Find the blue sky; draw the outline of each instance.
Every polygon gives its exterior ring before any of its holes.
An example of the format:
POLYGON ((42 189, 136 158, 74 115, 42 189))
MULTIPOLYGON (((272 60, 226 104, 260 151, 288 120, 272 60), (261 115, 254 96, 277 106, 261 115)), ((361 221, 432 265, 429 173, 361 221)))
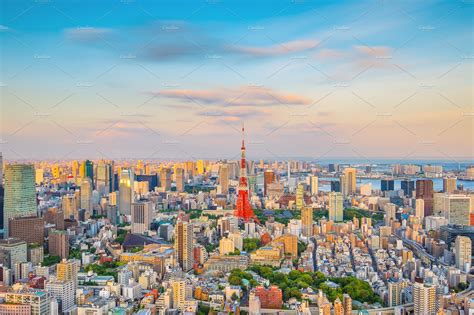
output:
POLYGON ((2 150, 8 159, 37 158, 64 159, 76 157, 107 158, 186 159, 202 157, 217 158, 232 158, 238 153, 240 125, 245 121, 250 157, 282 159, 294 156, 317 158, 341 157, 362 159, 387 158, 439 158, 453 160, 473 158, 472 104, 473 4, 469 1, 258 1, 132 1, 38 1, 2 1, 0 18, 2 105, 2 150))

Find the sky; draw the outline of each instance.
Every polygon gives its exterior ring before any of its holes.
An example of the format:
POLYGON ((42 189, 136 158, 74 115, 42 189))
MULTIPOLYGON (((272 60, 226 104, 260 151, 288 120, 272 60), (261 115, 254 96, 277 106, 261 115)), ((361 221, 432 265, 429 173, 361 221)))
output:
POLYGON ((441 159, 449 161, 474 160, 473 55, 473 1, 313 1, 301 0, 279 1, 142 1, 136 0, 102 1, 4 1, 0 2, 0 32, 1 150, 5 159, 48 159, 61 160, 77 158, 136 159, 235 159, 240 155, 241 128, 244 124, 249 157, 281 160, 298 157, 319 160, 339 157, 369 161, 379 159, 441 159))

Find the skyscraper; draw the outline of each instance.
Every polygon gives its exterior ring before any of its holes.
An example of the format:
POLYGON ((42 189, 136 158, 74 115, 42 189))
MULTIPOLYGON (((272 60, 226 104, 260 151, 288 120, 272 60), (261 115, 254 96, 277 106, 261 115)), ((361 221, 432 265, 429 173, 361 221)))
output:
POLYGON ((424 205, 425 207, 424 212, 425 217, 431 215, 432 215, 433 211, 433 181, 429 179, 424 179, 420 180, 416 180, 416 199, 420 199, 420 198, 424 200, 424 205))
POLYGON ((344 186, 343 191, 345 195, 350 195, 355 193, 356 191, 356 169, 354 168, 345 168, 344 171, 344 186))
POLYGON ((264 173, 264 196, 267 196, 267 189, 268 185, 274 182, 275 180, 275 175, 273 171, 274 170, 265 170, 264 173))
POLYGON ((301 211, 302 229, 302 235, 306 237, 311 237, 313 233, 313 208, 311 207, 303 207, 301 211))
POLYGON ((43 245, 44 239, 44 220, 42 217, 32 216, 25 216, 21 217, 17 217, 9 219, 9 231, 10 237, 19 239, 24 241, 28 244, 34 244, 43 245))
POLYGON ((404 195, 407 196, 411 196, 413 191, 415 190, 415 185, 414 181, 406 179, 401 181, 401 188, 404 192, 404 195))
POLYGON ((313 175, 311 176, 310 177, 311 195, 317 195, 319 190, 319 188, 318 177, 313 175))
POLYGON ((165 167, 161 169, 160 174, 160 180, 163 191, 170 191, 171 189, 171 171, 169 168, 165 167))
POLYGON ((417 279, 413 287, 413 291, 414 313, 416 315, 436 315, 437 311, 436 294, 436 288, 434 285, 422 282, 422 279, 417 279))
POLYGON ((122 215, 131 215, 131 205, 134 200, 134 171, 130 168, 122 168, 120 175, 119 188, 119 213, 122 215))
POLYGON ((382 192, 387 191, 393 191, 394 189, 394 180, 392 179, 382 179, 381 182, 381 190, 382 192))
POLYGON ((196 164, 196 171, 197 175, 203 175, 205 170, 204 167, 204 161, 202 160, 198 160, 196 164))
POLYGON ((191 223, 184 221, 178 220, 176 224, 175 231, 175 249, 177 261, 182 270, 186 272, 190 270, 193 266, 193 228, 191 223))
POLYGON ((61 207, 64 219, 76 218, 77 220, 78 216, 78 208, 76 200, 76 196, 73 194, 67 194, 62 196, 61 205, 61 207))
POLYGON ((65 281, 54 279, 47 282, 45 286, 46 291, 50 293, 52 297, 58 301, 59 309, 59 314, 66 314, 74 308, 75 304, 75 289, 73 281, 65 281))
POLYGON ((343 221, 343 197, 341 193, 339 192, 332 192, 328 194, 329 204, 329 220, 331 220, 335 222, 338 222, 343 221))
POLYGON ((153 219, 153 215, 151 202, 145 201, 139 201, 141 202, 136 202, 132 204, 132 233, 136 233, 141 234, 150 229, 150 225, 153 219))
POLYGON ((80 208, 85 210, 90 214, 92 214, 93 209, 92 202, 92 182, 90 178, 86 177, 82 179, 82 180, 80 188, 80 208))
POLYGON ((443 178, 443 192, 450 194, 450 193, 454 192, 457 188, 457 179, 455 178, 443 178))
POLYGON ((341 185, 340 181, 331 181, 331 191, 334 192, 341 192, 341 185))
POLYGON ((95 186, 97 190, 101 196, 105 195, 113 191, 113 187, 114 171, 113 161, 109 162, 104 160, 100 160, 97 164, 96 173, 96 182, 95 186))
POLYGON ((351 315, 352 313, 352 298, 347 294, 343 294, 343 299, 344 315, 351 315))
POLYGON ((418 218, 422 221, 424 218, 424 200, 422 199, 416 199, 415 214, 417 218, 418 218))
POLYGON ((396 218, 396 211, 397 209, 395 204, 391 203, 387 203, 384 207, 385 213, 385 224, 386 226, 390 226, 392 221, 394 221, 396 218))
POLYGON ((49 233, 48 244, 49 254, 53 256, 58 256, 62 259, 67 258, 69 254, 69 242, 67 232, 58 230, 51 230, 49 233))
POLYGON ((456 267, 462 270, 462 271, 469 272, 471 265, 472 247, 472 243, 470 238, 465 236, 457 236, 455 242, 455 255, 456 267))
POLYGON ((228 165, 226 164, 222 164, 219 169, 219 185, 221 186, 221 190, 222 194, 227 194, 229 189, 229 174, 228 165))
POLYGON ((304 200, 304 187, 303 183, 299 183, 297 186, 296 195, 296 208, 300 211, 303 207, 305 203, 304 200))
POLYGON ((77 280, 78 274, 80 267, 80 261, 75 259, 63 259, 61 262, 56 265, 56 275, 58 280, 67 281, 71 281, 73 282, 75 287, 77 286, 77 280))
POLYGON ((4 237, 8 237, 8 222, 10 218, 28 215, 36 215, 37 210, 36 207, 35 172, 34 166, 31 164, 11 164, 6 166, 5 171, 5 186, 4 209, 4 237))
POLYGON ((470 196, 462 195, 458 195, 446 195, 442 197, 443 203, 443 214, 446 219, 448 219, 449 224, 462 225, 470 226, 470 208, 471 200, 470 196))
POLYGON ((93 164, 93 162, 89 160, 86 160, 81 163, 79 171, 79 174, 81 178, 89 177, 92 180, 90 181, 94 181, 93 164))
POLYGON ((3 156, 1 151, 0 154, 0 186, 3 186, 3 156))
POLYGON ((177 168, 176 171, 176 190, 179 192, 183 192, 185 188, 185 173, 183 168, 177 168))

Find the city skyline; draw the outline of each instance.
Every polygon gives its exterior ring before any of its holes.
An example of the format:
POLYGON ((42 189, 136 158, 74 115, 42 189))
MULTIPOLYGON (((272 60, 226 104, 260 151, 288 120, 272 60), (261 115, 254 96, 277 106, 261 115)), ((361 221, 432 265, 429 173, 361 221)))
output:
POLYGON ((332 3, 328 1, 315 3, 303 1, 260 3, 250 8, 245 2, 209 1, 193 5, 163 4, 135 1, 69 3, 42 1, 2 2, 0 37, 2 44, 2 117, 1 148, 5 160, 132 159, 236 159, 235 144, 240 141, 240 126, 245 121, 249 159, 284 159, 296 158, 318 160, 343 159, 368 161, 382 159, 459 161, 472 159, 472 50, 471 30, 467 27, 472 7, 469 3, 440 1, 430 3, 414 2, 410 3, 378 1, 332 3))

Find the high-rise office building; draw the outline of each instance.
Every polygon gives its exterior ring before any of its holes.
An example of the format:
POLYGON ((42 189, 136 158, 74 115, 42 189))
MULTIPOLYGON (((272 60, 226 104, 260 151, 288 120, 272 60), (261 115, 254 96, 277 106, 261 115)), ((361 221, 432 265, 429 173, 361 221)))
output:
POLYGON ((311 207, 303 207, 301 211, 302 229, 302 235, 306 237, 311 237, 313 234, 313 208, 311 207))
POLYGON ((385 224, 386 226, 390 226, 392 221, 396 220, 396 205, 392 203, 388 203, 384 205, 385 217, 385 224))
POLYGON ((470 210, 471 200, 470 196, 464 195, 444 195, 442 197, 443 207, 442 205, 443 212, 443 216, 448 220, 449 224, 460 225, 470 225, 470 210))
POLYGON ((118 224, 118 207, 115 205, 107 205, 106 208, 106 215, 112 225, 114 225, 118 224))
POLYGON ((130 168, 122 168, 120 173, 119 188, 119 213, 122 215, 131 215, 131 205, 134 200, 134 171, 130 168))
POLYGON ((86 177, 82 179, 80 189, 80 208, 83 209, 89 213, 92 214, 93 209, 92 200, 92 180, 88 177, 86 177))
POLYGON ((0 154, 0 186, 3 186, 3 156, 1 151, 0 154))
POLYGON ((82 179, 83 178, 87 177, 90 178, 92 182, 94 180, 93 163, 93 162, 89 160, 86 160, 82 162, 79 169, 79 175, 82 179))
POLYGON ((227 194, 229 190, 229 174, 228 165, 226 164, 222 164, 219 169, 219 184, 221 188, 221 193, 223 194, 227 194))
POLYGON ((35 170, 35 181, 36 185, 41 185, 43 183, 44 179, 44 170, 42 168, 38 168, 36 169, 35 170))
POLYGON ((469 272, 471 265, 472 247, 472 243, 470 237, 461 236, 457 236, 455 242, 455 255, 456 267, 462 270, 462 271, 469 272))
POLYGON ((49 253, 52 256, 58 256, 62 259, 67 258, 69 254, 69 243, 68 236, 67 232, 58 230, 51 230, 49 233, 48 241, 48 245, 49 253))
POLYGON ((8 164, 5 169, 5 181, 4 214, 4 237, 8 237, 8 222, 10 218, 28 215, 36 215, 37 212, 36 205, 35 170, 33 164, 8 164))
POLYGON ((381 190, 382 192, 387 191, 393 191, 394 189, 394 180, 392 179, 382 179, 381 182, 381 190))
POLYGON ((303 183, 299 183, 297 186, 296 193, 296 209, 300 210, 304 207, 305 203, 304 198, 304 193, 305 187, 303 183))
POLYGON ((450 194, 454 192, 457 188, 457 179, 455 178, 443 178, 443 192, 450 194))
POLYGON ((4 190, 4 186, 2 185, 0 185, 0 230, 3 230, 4 211, 4 195, 5 191, 4 190))
POLYGON ((332 192, 328 194, 329 212, 329 220, 331 220, 335 222, 338 222, 343 221, 343 198, 342 193, 338 192, 332 192))
POLYGON ((433 196, 434 192, 433 187, 433 181, 429 179, 422 179, 416 181, 416 199, 423 199, 425 208, 424 211, 425 217, 433 214, 433 196))
POLYGON ((340 181, 331 181, 331 191, 334 192, 341 192, 341 185, 340 181))
POLYGON ((196 163, 196 171, 197 175, 203 175, 205 171, 204 165, 204 161, 202 160, 198 160, 196 163))
POLYGON ((436 288, 433 284, 423 283, 421 279, 418 279, 415 283, 413 287, 413 291, 414 313, 416 315, 436 315, 437 311, 438 311, 437 307, 436 298, 436 288))
POLYGON ((19 239, 24 241, 28 244, 34 244, 43 245, 44 239, 44 220, 42 217, 32 216, 21 217, 11 218, 9 221, 9 231, 10 237, 19 239))
POLYGON ((345 195, 350 195, 355 193, 356 191, 356 169, 354 168, 345 168, 344 171, 343 184, 344 182, 343 193, 345 195))
POLYGON ((186 272, 190 270, 193 266, 193 228, 191 223, 182 220, 178 220, 175 227, 175 250, 177 258, 177 261, 181 268, 186 272))
POLYGON ((18 239, 10 238, 0 240, 0 252, 3 253, 2 258, 3 261, 0 261, 5 267, 12 269, 18 264, 23 262, 27 262, 27 246, 26 242, 18 239))
POLYGON ((136 202, 132 204, 132 233, 142 234, 150 229, 150 226, 153 219, 152 205, 151 202, 145 201, 139 201, 141 202, 136 202))
POLYGON ((274 170, 265 170, 264 173, 264 196, 267 196, 267 193, 268 185, 274 182, 275 180, 275 173, 272 171, 274 170))
POLYGON ((406 179, 401 181, 401 188, 404 192, 404 195, 407 196, 411 196, 413 191, 415 190, 415 182, 411 180, 406 179))
POLYGON ((75 178, 79 175, 79 171, 80 167, 79 162, 76 160, 75 160, 71 162, 71 174, 73 178, 75 178))
POLYGON ((113 161, 100 160, 97 164, 96 171, 96 182, 95 187, 101 196, 103 196, 113 191, 114 183, 113 184, 114 178, 114 165, 113 161))
POLYGON ((420 219, 421 221, 422 222, 424 218, 424 200, 422 199, 416 199, 415 212, 416 217, 420 219))
POLYGON ((183 168, 176 168, 176 190, 179 192, 183 192, 185 189, 185 172, 183 168))
POLYGON ((171 169, 165 167, 161 169, 160 174, 160 181, 163 191, 170 191, 171 189, 171 169))
POLYGON ((64 217, 63 218, 65 219, 78 218, 78 206, 76 201, 76 196, 72 194, 67 194, 62 196, 61 205, 61 209, 64 217))
POLYGON ((319 181, 317 176, 312 175, 311 177, 310 175, 310 183, 311 191, 311 195, 317 195, 319 190, 319 181))

